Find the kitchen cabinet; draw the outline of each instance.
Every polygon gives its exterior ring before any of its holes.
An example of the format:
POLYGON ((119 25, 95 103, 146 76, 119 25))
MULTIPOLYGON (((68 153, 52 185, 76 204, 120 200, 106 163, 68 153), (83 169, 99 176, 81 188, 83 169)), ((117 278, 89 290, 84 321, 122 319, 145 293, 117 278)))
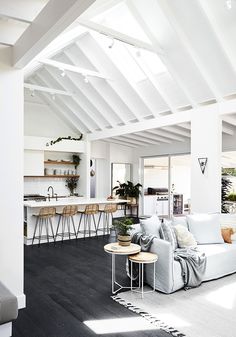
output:
POLYGON ((27 176, 44 176, 44 151, 29 150, 25 150, 24 153, 24 175, 27 176))

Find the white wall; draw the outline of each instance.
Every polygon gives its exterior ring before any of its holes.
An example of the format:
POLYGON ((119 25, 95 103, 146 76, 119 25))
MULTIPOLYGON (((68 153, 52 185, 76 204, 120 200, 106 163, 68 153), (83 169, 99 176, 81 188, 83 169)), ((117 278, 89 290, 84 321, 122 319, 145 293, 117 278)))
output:
POLYGON ((69 136, 69 135, 74 136, 76 135, 74 131, 63 121, 59 118, 57 114, 47 105, 36 103, 32 103, 26 102, 24 106, 24 135, 27 136, 50 137, 69 136))
POLYGON ((0 96, 0 127, 1 155, 2 161, 0 167, 1 205, 0 206, 1 221, 0 230, 0 279, 18 298, 20 307, 24 306, 25 298, 23 292, 23 197, 23 120, 23 71, 19 70, 13 69, 10 64, 11 57, 10 48, 7 48, 0 51, 0 81, 1 85, 0 96))

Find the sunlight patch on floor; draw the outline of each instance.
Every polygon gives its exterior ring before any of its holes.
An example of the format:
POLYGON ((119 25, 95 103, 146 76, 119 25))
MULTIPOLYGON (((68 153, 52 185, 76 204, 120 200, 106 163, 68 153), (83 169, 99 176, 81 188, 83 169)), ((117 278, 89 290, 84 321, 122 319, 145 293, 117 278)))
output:
POLYGON ((234 308, 236 303, 236 282, 229 284, 220 288, 215 291, 210 292, 206 297, 206 299, 210 302, 215 304, 226 309, 230 309, 229 310, 234 308))
POLYGON ((84 321, 84 324, 97 334, 119 333, 122 332, 131 332, 149 330, 159 330, 156 327, 141 317, 130 317, 128 318, 108 319, 94 320, 84 321))

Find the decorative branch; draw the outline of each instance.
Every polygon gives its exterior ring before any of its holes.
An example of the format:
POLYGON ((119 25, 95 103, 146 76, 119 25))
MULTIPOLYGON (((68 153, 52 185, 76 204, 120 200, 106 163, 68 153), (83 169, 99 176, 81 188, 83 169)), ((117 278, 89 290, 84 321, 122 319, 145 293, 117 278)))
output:
POLYGON ((81 134, 79 138, 75 138, 70 136, 66 137, 59 137, 55 140, 52 140, 48 143, 46 143, 46 147, 47 146, 53 145, 63 140, 71 140, 78 141, 82 140, 83 136, 83 134, 81 134))

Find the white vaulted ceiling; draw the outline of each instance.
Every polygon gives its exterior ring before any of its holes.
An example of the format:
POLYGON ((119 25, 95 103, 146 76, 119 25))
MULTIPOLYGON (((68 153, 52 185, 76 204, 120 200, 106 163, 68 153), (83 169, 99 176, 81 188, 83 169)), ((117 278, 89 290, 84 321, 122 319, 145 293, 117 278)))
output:
MULTIPOLYGON (((187 119, 185 123, 178 122, 157 127, 155 122, 175 114, 198 113, 200 108, 234 100, 236 96, 236 1, 232 0, 232 9, 227 8, 225 0, 98 0, 86 11, 60 36, 45 50, 37 58, 25 71, 25 96, 28 102, 45 102, 69 125, 73 125, 74 131, 94 136, 90 139, 103 139, 108 141, 133 147, 175 142, 183 142, 190 138, 191 126, 187 119)), ((224 116, 223 133, 234 135, 236 124, 236 114, 224 116)), ((27 25, 24 20, 33 21, 33 14, 22 11, 18 13, 23 22, 19 22, 27 25)), ((48 1, 22 1, 22 7, 26 3, 37 3, 38 12, 48 1)), ((17 13, 12 13, 5 11, 5 17, 15 17, 17 13)), ((2 38, 2 42, 13 43, 14 38, 7 40, 2 38)))

